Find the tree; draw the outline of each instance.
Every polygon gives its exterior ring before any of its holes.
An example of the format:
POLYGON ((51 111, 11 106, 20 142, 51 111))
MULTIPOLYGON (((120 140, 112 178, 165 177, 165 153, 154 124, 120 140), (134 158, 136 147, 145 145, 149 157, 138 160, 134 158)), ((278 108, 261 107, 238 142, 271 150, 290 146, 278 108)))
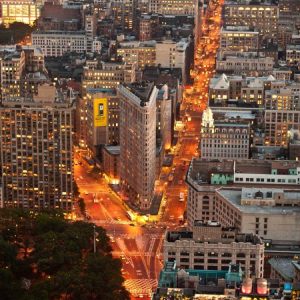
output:
POLYGON ((15 246, 7 242, 0 236, 0 293, 2 299, 19 299, 19 297, 22 292, 20 287, 21 283, 20 279, 14 274, 17 264, 17 250, 15 246))
POLYGON ((121 261, 112 257, 108 236, 103 228, 95 226, 95 232, 97 236, 97 252, 94 254, 94 224, 82 222, 70 222, 64 219, 61 213, 56 211, 41 212, 37 214, 14 210, 9 210, 5 212, 0 210, 0 231, 1 235, 0 242, 0 291, 1 299, 18 299, 22 300, 55 299, 104 299, 125 300, 129 299, 129 295, 123 286, 124 279, 121 274, 121 261))
POLYGON ((86 214, 86 206, 83 198, 79 198, 78 203, 79 208, 82 215, 85 216, 86 214))
POLYGON ((6 27, 4 25, 0 25, 0 44, 18 43, 22 41, 25 37, 30 35, 34 29, 34 28, 27 24, 20 22, 15 22, 6 27))
POLYGON ((75 180, 73 186, 73 191, 74 195, 76 198, 79 197, 80 194, 78 186, 75 180))

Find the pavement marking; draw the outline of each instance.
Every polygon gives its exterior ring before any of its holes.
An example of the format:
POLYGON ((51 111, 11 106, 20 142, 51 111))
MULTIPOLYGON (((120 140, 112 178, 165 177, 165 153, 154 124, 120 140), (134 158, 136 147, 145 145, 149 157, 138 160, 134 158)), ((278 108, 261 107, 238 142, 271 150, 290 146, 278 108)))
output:
POLYGON ((124 285, 127 290, 133 295, 146 294, 150 294, 157 286, 157 280, 155 279, 129 279, 125 281, 124 285))

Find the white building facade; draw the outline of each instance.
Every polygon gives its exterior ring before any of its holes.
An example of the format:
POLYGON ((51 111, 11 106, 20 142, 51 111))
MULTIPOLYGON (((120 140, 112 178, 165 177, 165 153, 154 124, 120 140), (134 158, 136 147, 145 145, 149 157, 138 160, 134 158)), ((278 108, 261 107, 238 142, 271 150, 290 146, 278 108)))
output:
POLYGON ((135 83, 125 86, 121 84, 118 88, 118 95, 120 99, 120 178, 123 189, 128 196, 130 202, 140 209, 145 210, 150 208, 153 195, 156 176, 156 102, 158 91, 156 87, 152 84, 143 84, 135 83))
POLYGON ((87 49, 87 40, 85 32, 75 32, 67 31, 69 32, 61 31, 49 31, 45 32, 37 31, 32 33, 32 44, 41 48, 45 56, 52 56, 57 57, 61 56, 65 53, 68 52, 85 53, 87 49))

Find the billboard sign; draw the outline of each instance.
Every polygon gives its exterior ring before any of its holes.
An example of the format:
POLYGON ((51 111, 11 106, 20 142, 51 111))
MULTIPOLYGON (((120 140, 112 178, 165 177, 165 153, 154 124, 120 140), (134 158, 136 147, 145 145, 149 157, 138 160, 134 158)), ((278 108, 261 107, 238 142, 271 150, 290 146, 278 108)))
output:
POLYGON ((102 127, 107 126, 107 113, 108 115, 107 108, 107 99, 105 98, 98 98, 94 99, 94 127, 102 127))

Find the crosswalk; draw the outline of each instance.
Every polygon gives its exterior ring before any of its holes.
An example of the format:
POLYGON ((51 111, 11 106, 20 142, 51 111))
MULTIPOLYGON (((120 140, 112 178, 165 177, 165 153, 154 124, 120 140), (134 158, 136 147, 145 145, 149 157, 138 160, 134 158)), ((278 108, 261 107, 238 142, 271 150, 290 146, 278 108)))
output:
POLYGON ((124 284, 126 288, 133 296, 144 295, 150 295, 152 292, 157 286, 157 280, 155 279, 127 279, 124 284))
MULTIPOLYGON (((144 252, 142 253, 138 251, 129 251, 128 250, 127 255, 132 257, 135 256, 153 257, 157 256, 156 255, 155 253, 151 252, 144 252)), ((113 251, 112 254, 117 257, 120 256, 124 255, 124 251, 113 251)))
MULTIPOLYGON (((133 236, 132 234, 128 234, 124 233, 125 234, 117 234, 116 233, 115 238, 128 239, 135 239, 139 236, 133 236)), ((149 239, 159 239, 163 236, 159 234, 143 234, 144 239, 146 236, 149 239)))
POLYGON ((107 219, 109 220, 94 220, 94 223, 101 225, 106 224, 115 224, 128 225, 132 223, 133 222, 127 221, 120 221, 112 219, 107 219))

